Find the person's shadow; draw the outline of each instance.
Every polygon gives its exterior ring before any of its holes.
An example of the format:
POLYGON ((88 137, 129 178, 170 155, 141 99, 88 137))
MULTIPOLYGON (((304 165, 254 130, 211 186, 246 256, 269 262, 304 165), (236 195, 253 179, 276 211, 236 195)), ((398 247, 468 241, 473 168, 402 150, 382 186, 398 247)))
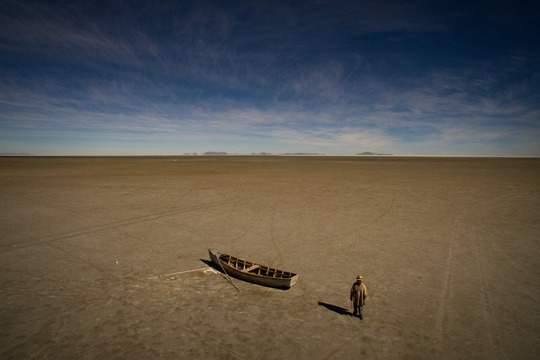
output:
POLYGON ((342 315, 352 316, 351 312, 348 310, 344 308, 334 305, 318 301, 318 305, 325 307, 327 309, 342 315))

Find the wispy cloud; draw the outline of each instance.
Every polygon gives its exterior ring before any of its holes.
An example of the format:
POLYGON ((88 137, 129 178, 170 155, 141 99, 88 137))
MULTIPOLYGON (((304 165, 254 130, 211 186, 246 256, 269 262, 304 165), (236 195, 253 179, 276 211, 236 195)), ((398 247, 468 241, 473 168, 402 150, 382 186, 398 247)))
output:
POLYGON ((454 63, 427 60, 422 51, 411 51, 416 47, 428 50, 436 45, 429 39, 442 39, 450 33, 454 19, 468 18, 471 12, 462 8, 418 2, 332 2, 267 4, 246 2, 233 5, 221 5, 211 2, 141 4, 134 6, 126 3, 108 4, 104 10, 91 3, 55 4, 29 1, 7 1, 0 15, 0 51, 4 57, 0 64, 0 126, 6 147, 11 146, 6 134, 22 138, 27 134, 49 138, 55 133, 70 136, 112 138, 154 141, 184 141, 190 146, 223 142, 224 147, 237 143, 253 144, 253 138, 283 148, 305 146, 311 152, 355 153, 368 150, 383 152, 436 152, 439 145, 450 152, 493 152, 495 145, 514 153, 532 154, 540 153, 538 134, 540 114, 538 52, 514 50, 492 57, 472 57, 465 53, 454 63))

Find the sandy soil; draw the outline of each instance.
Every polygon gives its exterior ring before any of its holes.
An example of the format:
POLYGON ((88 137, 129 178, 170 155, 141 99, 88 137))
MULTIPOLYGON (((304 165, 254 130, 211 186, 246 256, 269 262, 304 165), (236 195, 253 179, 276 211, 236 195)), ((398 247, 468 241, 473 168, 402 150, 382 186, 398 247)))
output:
POLYGON ((536 359, 540 357, 539 275, 540 269, 540 159, 506 159, 266 157, 171 157, 163 158, 0 158, 0 358, 5 359, 40 358, 80 358, 329 359, 371 358, 376 359, 536 359), (286 291, 267 288, 232 279, 239 292, 218 273, 207 271, 207 247, 301 274, 297 285, 286 291), (350 308, 348 291, 358 273, 363 275, 370 294, 362 320, 343 313, 350 308))

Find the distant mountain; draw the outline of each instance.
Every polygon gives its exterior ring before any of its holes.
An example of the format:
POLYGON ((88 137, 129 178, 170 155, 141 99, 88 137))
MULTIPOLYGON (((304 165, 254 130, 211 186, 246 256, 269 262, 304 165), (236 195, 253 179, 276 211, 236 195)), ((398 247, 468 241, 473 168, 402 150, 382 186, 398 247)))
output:
POLYGON ((26 153, 0 153, 0 156, 32 156, 32 154, 26 153))
POLYGON ((322 155, 326 155, 322 153, 304 153, 298 152, 300 153, 285 153, 282 155, 286 155, 301 156, 307 156, 322 155))
POLYGON ((224 156, 222 155, 228 155, 228 153, 226 152, 206 152, 202 155, 208 155, 213 156, 220 155, 224 156))
POLYGON ((355 155, 391 155, 393 154, 389 154, 375 153, 371 152, 368 151, 361 153, 355 155))

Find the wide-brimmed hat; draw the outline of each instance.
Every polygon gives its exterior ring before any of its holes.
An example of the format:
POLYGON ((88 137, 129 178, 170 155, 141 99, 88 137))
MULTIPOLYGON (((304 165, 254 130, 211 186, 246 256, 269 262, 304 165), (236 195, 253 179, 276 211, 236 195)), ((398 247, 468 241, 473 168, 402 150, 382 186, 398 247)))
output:
POLYGON ((359 277, 358 275, 356 279, 359 280, 363 280, 363 278, 360 274, 359 277))

